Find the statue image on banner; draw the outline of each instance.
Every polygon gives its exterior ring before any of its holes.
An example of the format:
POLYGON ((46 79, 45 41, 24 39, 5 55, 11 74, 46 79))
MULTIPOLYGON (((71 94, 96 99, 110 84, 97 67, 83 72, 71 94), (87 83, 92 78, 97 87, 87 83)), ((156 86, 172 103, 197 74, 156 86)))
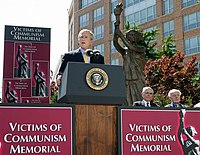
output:
POLYGON ((5 94, 5 98, 6 96, 7 103, 17 103, 18 97, 16 96, 17 92, 14 90, 10 90, 11 82, 8 82, 7 84, 7 88, 5 94))
POLYGON ((181 109, 179 114, 180 116, 180 124, 178 132, 178 138, 180 143, 182 147, 182 149, 184 153, 184 155, 198 155, 200 154, 199 149, 200 144, 200 140, 198 140, 194 139, 194 137, 197 133, 197 132, 193 126, 191 126, 185 127, 184 122, 186 110, 185 109, 181 109), (184 135, 188 138, 186 139, 184 139, 183 135, 184 135))
POLYGON ((114 23, 115 27, 113 41, 113 43, 117 51, 122 55, 123 61, 123 68, 125 76, 126 94, 126 102, 125 104, 130 106, 132 105, 134 101, 141 100, 142 98, 140 93, 142 89, 145 85, 145 80, 143 70, 146 63, 146 61, 144 53, 146 49, 145 48, 145 47, 140 45, 140 44, 143 40, 143 36, 141 33, 134 30, 130 30, 126 32, 125 37, 124 34, 121 32, 120 27, 120 16, 123 10, 123 6, 121 2, 120 4, 118 4, 114 10, 114 13, 116 17, 116 22, 114 23), (119 41, 119 38, 126 47, 122 46, 119 41))
POLYGON ((16 60, 18 64, 18 66, 17 77, 24 78, 28 78, 28 65, 27 54, 25 53, 21 53, 22 47, 22 45, 20 45, 19 44, 18 49, 16 56, 16 60))
POLYGON ((45 73, 44 75, 44 72, 40 71, 40 72, 38 71, 39 65, 39 63, 35 64, 35 66, 34 79, 36 83, 35 94, 37 96, 41 96, 45 97, 46 95, 46 79, 44 77, 45 73))

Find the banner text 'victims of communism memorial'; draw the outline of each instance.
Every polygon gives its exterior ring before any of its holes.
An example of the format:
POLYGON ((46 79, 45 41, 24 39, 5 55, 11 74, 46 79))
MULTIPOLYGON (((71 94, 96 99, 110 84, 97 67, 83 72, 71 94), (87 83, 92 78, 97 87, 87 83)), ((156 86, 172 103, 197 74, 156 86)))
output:
POLYGON ((5 26, 4 54, 3 88, 2 93, 3 96, 2 99, 4 103, 49 103, 50 95, 49 87, 50 75, 50 29, 48 28, 31 27, 11 26, 5 26))

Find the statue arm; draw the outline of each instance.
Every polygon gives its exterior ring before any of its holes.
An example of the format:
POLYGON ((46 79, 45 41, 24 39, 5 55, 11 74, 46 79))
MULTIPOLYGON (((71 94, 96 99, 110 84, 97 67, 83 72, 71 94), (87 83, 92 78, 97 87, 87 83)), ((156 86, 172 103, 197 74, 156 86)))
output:
POLYGON ((121 46, 118 42, 118 37, 119 39, 118 32, 120 32, 120 30, 117 30, 115 29, 113 40, 113 43, 118 52, 123 55, 124 53, 125 55, 125 49, 121 47, 121 46))
POLYGON ((186 135, 188 139, 192 142, 193 145, 196 145, 192 147, 196 147, 200 145, 200 144, 199 140, 195 140, 187 131, 186 129, 183 129, 184 134, 186 135))
POLYGON ((184 141, 182 136, 183 132, 184 128, 185 130, 184 123, 184 118, 185 112, 182 108, 179 113, 180 119, 180 124, 178 132, 178 137, 180 144, 181 142, 182 148, 184 145, 184 141))
POLYGON ((114 23, 115 27, 113 39, 113 43, 118 52, 123 55, 125 53, 125 49, 122 47, 121 46, 118 42, 119 36, 121 37, 121 32, 119 27, 120 25, 120 16, 123 10, 122 5, 123 7, 122 3, 120 3, 115 7, 114 12, 116 18, 116 22, 114 23))
POLYGON ((35 66, 34 79, 36 82, 37 80, 37 78, 36 78, 38 75, 38 70, 39 64, 36 64, 35 66))

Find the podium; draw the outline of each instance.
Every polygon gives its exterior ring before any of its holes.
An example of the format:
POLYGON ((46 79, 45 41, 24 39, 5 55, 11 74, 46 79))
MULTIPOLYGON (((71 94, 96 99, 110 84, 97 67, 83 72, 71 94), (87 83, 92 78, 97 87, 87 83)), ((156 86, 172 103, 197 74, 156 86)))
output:
POLYGON ((121 66, 106 65, 98 64, 89 64, 74 62, 69 62, 63 74, 61 84, 58 100, 59 103, 70 103, 75 104, 73 103, 86 104, 117 104, 121 105, 124 103, 125 99, 125 85, 123 71, 121 66), (93 81, 95 80, 102 80, 100 84, 100 82, 96 84, 93 81), (92 79, 93 76, 96 79, 92 79), (100 78, 102 79, 97 79, 100 78), (103 90, 98 90, 101 89, 103 90))
POLYGON ((90 154, 100 155, 104 154, 109 155, 117 155, 117 107, 123 104, 126 98, 125 91, 125 83, 124 78, 123 71, 121 66, 106 65, 98 64, 89 64, 74 62, 69 62, 64 72, 62 77, 61 86, 59 92, 58 103, 67 103, 75 105, 75 125, 76 131, 75 140, 76 138, 75 145, 76 143, 75 150, 76 154, 83 155, 92 155, 90 154))

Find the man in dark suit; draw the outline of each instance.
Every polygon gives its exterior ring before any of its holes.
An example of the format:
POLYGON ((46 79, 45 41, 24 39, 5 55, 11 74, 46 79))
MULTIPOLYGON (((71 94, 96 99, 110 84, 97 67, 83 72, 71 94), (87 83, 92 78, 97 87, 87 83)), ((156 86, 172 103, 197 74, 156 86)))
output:
POLYGON ((92 44, 93 46, 94 39, 94 35, 91 31, 87 29, 84 29, 80 31, 78 35, 78 43, 80 47, 77 49, 73 51, 66 53, 63 57, 62 62, 60 67, 59 72, 57 75, 57 85, 60 86, 61 78, 64 71, 69 61, 73 62, 77 62, 90 63, 104 64, 104 57, 100 54, 94 54, 89 57, 86 53, 86 50, 91 48, 92 44))
POLYGON ((186 107, 186 106, 180 103, 181 99, 181 91, 177 89, 171 89, 168 93, 168 97, 170 98, 171 102, 171 103, 166 105, 165 107, 186 107))
POLYGON ((160 106, 155 103, 153 103, 154 93, 153 89, 150 87, 144 87, 142 90, 141 96, 142 94, 143 100, 141 101, 137 101, 133 103, 133 106, 137 106, 148 107, 158 107, 160 106))

